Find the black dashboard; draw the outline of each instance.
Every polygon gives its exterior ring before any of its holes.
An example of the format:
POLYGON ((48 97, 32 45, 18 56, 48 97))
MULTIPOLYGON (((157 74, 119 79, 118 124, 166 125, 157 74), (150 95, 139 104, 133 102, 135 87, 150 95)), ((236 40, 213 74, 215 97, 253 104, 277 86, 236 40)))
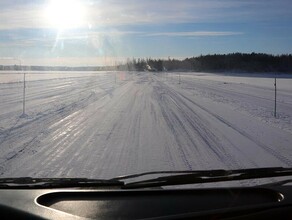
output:
POLYGON ((1 219, 85 219, 194 219, 292 219, 292 186, 280 186, 278 187, 230 188, 208 189, 185 189, 181 190, 173 189, 158 189, 126 190, 107 188, 109 189, 82 189, 78 188, 64 189, 4 189, 0 190, 0 211, 1 219))

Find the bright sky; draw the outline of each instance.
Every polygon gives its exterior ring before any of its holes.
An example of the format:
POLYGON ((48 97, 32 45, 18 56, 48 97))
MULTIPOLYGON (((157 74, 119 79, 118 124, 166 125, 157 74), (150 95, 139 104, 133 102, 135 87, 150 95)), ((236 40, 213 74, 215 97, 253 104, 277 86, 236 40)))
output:
POLYGON ((129 57, 176 58, 182 58, 207 54, 241 52, 260 52, 274 54, 292 53, 292 0, 124 0, 1 0, 0 5, 0 63, 14 62, 11 58, 20 59, 24 65, 67 65, 71 66, 96 65, 109 65, 114 64, 129 57))

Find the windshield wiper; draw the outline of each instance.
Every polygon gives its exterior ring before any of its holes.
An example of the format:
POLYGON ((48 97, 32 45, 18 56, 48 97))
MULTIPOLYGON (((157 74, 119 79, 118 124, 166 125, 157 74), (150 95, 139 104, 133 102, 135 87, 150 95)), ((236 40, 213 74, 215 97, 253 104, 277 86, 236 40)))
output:
POLYGON ((171 171, 153 172, 143 173, 135 175, 123 176, 112 179, 110 180, 127 180, 148 175, 157 174, 176 174, 174 175, 169 175, 156 178, 152 178, 147 180, 125 183, 121 188, 128 189, 154 187, 175 185, 194 184, 207 183, 220 182, 241 180, 252 179, 266 178, 273 177, 288 176, 292 176, 292 168, 272 167, 270 168, 255 168, 249 169, 227 170, 213 170, 205 171, 207 170, 199 171, 171 171))
POLYGON ((56 188, 79 187, 92 187, 115 186, 124 189, 144 188, 151 187, 157 187, 175 185, 194 184, 205 183, 220 182, 264 178, 286 176, 292 176, 292 168, 273 167, 271 168, 255 168, 249 169, 227 170, 220 169, 216 170, 188 171, 162 171, 142 173, 133 175, 122 176, 114 178, 108 180, 102 179, 74 178, 33 178, 29 177, 9 178, 0 178, 0 189, 37 189, 56 188), (121 180, 129 180, 150 175, 164 175, 168 174, 167 176, 163 176, 140 181, 126 183, 121 180))
POLYGON ((116 180, 91 179, 85 178, 38 178, 24 177, 20 177, 18 178, 1 178, 0 181, 0 189, 29 189, 27 188, 36 189, 57 188, 80 187, 91 187, 112 186, 123 186, 124 184, 123 182, 116 180))

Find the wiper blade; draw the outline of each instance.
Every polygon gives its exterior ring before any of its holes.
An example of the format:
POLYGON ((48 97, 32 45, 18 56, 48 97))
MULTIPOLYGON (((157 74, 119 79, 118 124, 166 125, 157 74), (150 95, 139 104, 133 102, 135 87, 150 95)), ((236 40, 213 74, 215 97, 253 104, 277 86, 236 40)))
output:
POLYGON ((191 171, 172 171, 152 172, 126 176, 118 177, 111 180, 115 180, 130 179, 134 178, 152 174, 165 174, 176 173, 176 175, 171 175, 159 177, 141 181, 127 183, 121 188, 128 189, 141 188, 154 187, 175 185, 194 184, 207 183, 220 182, 241 180, 252 179, 266 178, 273 177, 288 176, 292 176, 292 168, 274 167, 269 168, 255 168, 249 169, 227 170, 215 170, 191 171))
POLYGON ((273 167, 271 168, 257 168, 249 169, 227 170, 220 169, 216 170, 186 171, 164 171, 150 172, 126 176, 122 176, 107 180, 105 179, 72 178, 33 178, 29 177, 9 178, 0 178, 0 189, 26 189, 30 188, 34 189, 57 188, 80 187, 91 187, 114 186, 120 187, 124 189, 128 189, 152 187, 156 187, 173 185, 196 184, 203 183, 220 182, 240 180, 274 177, 287 176, 292 176, 292 168, 273 167), (174 174, 156 178, 152 178, 147 180, 125 183, 120 180, 128 180, 149 175, 157 175, 157 174, 161 175, 168 174, 174 174))
POLYGON ((35 189, 56 188, 81 187, 89 187, 110 186, 123 186, 124 184, 123 182, 116 180, 91 179, 85 178, 38 178, 24 177, 20 177, 18 178, 1 178, 0 181, 0 189, 24 189, 31 188, 35 189))

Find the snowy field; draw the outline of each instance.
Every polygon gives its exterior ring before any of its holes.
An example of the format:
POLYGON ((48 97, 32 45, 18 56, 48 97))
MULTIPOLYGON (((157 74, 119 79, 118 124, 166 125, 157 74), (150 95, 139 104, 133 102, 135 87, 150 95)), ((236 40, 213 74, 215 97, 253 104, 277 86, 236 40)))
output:
POLYGON ((23 74, 16 72, 0 72, 0 177, 17 177, 21 176, 44 177, 72 177, 109 178, 121 175, 160 170, 176 170, 233 169, 277 166, 292 167, 292 77, 281 75, 278 81, 278 110, 277 117, 273 118, 274 104, 274 79, 268 75, 237 74, 181 73, 76 72, 26 72, 26 117, 21 119, 23 92, 23 74))

